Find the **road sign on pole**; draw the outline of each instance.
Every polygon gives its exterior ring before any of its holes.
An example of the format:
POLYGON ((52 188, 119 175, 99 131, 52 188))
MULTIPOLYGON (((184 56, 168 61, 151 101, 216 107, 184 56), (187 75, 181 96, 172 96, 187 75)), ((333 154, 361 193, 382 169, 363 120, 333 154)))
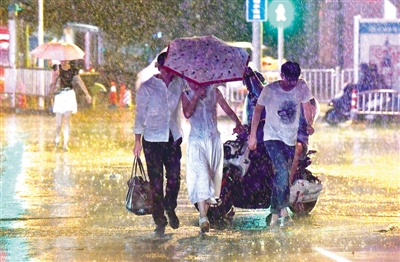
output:
POLYGON ((267 0, 246 0, 246 18, 247 22, 263 21, 267 21, 267 0))
POLYGON ((284 55, 283 47, 284 45, 284 38, 283 33, 284 35, 283 29, 291 24, 294 16, 294 11, 293 6, 290 1, 286 0, 274 0, 269 6, 269 15, 271 24, 278 28, 278 67, 280 71, 284 55))
POLYGON ((281 27, 285 28, 289 26, 291 23, 294 17, 294 10, 293 6, 291 2, 287 0, 275 0, 269 5, 268 12, 269 19, 271 24, 277 28, 281 27))

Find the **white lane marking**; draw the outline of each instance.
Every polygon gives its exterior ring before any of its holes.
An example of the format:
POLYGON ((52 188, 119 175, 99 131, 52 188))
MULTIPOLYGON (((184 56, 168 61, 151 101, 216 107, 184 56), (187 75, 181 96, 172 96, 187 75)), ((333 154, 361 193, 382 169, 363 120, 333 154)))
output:
POLYGON ((315 250, 325 256, 334 260, 338 262, 350 262, 352 261, 345 258, 339 256, 331 252, 321 248, 317 247, 313 249, 315 249, 315 250))

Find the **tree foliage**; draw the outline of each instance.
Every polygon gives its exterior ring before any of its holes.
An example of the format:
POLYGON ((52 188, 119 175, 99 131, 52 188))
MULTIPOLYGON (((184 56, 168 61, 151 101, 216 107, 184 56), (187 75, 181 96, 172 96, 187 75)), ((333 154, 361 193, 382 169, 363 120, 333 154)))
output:
MULTIPOLYGON (((134 75, 142 68, 146 66, 151 59, 174 38, 196 36, 212 34, 226 41, 252 41, 252 25, 245 20, 246 0, 100 0, 43 0, 44 12, 44 30, 46 34, 60 38, 63 33, 63 26, 69 22, 94 25, 101 29, 105 47, 104 51, 105 59, 104 70, 113 74, 124 74, 128 73, 134 75), (162 32, 162 38, 153 37, 158 32, 162 32)), ((285 53, 290 59, 307 61, 316 50, 305 50, 311 45, 315 49, 315 34, 318 21, 315 14, 319 1, 293 0, 297 13, 297 18, 292 27, 285 30, 285 53)), ((1 15, 7 13, 7 5, 16 1, 24 7, 18 18, 29 24, 32 32, 37 31, 38 5, 38 0, 1 0, 1 15)), ((269 48, 268 54, 276 57, 277 43, 276 30, 267 21, 264 25, 264 42, 269 48)))

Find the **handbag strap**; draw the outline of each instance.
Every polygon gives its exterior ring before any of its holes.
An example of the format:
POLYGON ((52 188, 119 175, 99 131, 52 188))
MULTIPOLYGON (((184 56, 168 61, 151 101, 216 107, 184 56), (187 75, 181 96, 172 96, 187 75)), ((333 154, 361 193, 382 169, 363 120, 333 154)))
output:
POLYGON ((146 181, 149 180, 148 176, 147 176, 142 163, 140 157, 135 157, 133 163, 131 174, 131 178, 135 177, 137 176, 138 168, 139 168, 140 175, 143 176, 143 177, 146 181))

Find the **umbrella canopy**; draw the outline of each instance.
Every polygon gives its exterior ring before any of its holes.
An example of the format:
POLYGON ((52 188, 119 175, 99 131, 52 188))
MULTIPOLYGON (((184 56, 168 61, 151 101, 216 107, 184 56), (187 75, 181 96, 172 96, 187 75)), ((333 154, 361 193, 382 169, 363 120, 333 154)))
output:
POLYGON ((84 51, 77 46, 71 43, 61 42, 49 42, 41 45, 37 47, 29 53, 43 59, 60 60, 60 61, 65 60, 73 60, 82 59, 85 55, 84 51))
POLYGON ((164 65, 167 69, 180 76, 188 80, 197 84, 212 84, 225 82, 242 80, 243 78, 245 69, 249 61, 250 57, 248 53, 243 48, 231 46, 211 34, 210 36, 186 38, 179 38, 172 41, 169 45, 167 58, 164 65))
POLYGON ((95 92, 93 93, 103 92, 107 92, 107 91, 106 87, 102 84, 97 82, 95 82, 91 89, 91 91, 95 92))

